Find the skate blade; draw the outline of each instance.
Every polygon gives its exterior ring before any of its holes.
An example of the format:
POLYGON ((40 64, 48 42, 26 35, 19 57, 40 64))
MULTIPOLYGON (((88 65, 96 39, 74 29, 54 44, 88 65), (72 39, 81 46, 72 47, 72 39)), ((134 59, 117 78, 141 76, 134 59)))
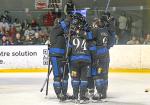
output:
POLYGON ((73 103, 73 101, 69 99, 68 101, 68 99, 63 101, 61 100, 58 101, 61 103, 71 103, 69 102, 73 103))
POLYGON ((105 99, 101 99, 101 102, 107 102, 109 101, 105 99))
POLYGON ((77 105, 81 104, 80 103, 80 101, 78 100, 74 101, 76 100, 71 101, 77 105))
POLYGON ((60 99, 59 100, 60 103, 64 103, 66 100, 60 99))
POLYGON ((91 100, 91 103, 100 103, 102 101, 98 100, 91 100))
POLYGON ((99 100, 91 100, 91 103, 102 103, 109 102, 107 100, 103 99, 99 100))
POLYGON ((88 100, 84 101, 86 100, 80 100, 80 104, 87 104, 91 101, 88 100))

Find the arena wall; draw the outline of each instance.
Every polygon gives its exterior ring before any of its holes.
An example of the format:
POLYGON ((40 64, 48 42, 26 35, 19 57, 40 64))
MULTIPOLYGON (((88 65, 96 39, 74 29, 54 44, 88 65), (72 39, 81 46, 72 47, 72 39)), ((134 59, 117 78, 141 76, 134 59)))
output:
POLYGON ((33 45, 29 45, 31 46, 0 46, 0 72, 38 72, 47 71, 48 65, 48 59, 49 61, 48 54, 48 46, 46 45, 37 45, 39 46, 33 45))
MULTIPOLYGON (((43 45, 41 46, 0 46, 0 72, 47 72, 48 62, 47 63, 48 59, 47 53, 48 54, 47 50, 47 46, 43 45)), ((150 46, 148 45, 117 45, 110 49, 110 72, 118 72, 143 73, 150 73, 150 46)))
POLYGON ((148 45, 117 45, 112 48, 111 47, 110 54, 110 71, 115 72, 136 72, 145 73, 150 72, 150 46, 148 45))

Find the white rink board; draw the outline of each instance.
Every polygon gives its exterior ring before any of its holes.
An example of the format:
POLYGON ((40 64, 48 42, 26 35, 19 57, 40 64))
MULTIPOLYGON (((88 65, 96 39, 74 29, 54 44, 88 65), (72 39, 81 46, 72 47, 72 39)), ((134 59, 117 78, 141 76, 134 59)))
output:
POLYGON ((149 45, 145 45, 144 47, 144 44, 141 48, 141 68, 145 69, 150 68, 150 46, 149 45))
POLYGON ((116 45, 118 46, 113 46, 115 47, 111 48, 110 53, 110 67, 113 68, 140 68, 140 54, 141 56, 140 50, 140 46, 136 46, 120 45, 116 45))
POLYGON ((136 69, 149 69, 150 67, 150 46, 148 45, 117 45, 112 48, 111 47, 110 54, 110 68, 121 68, 136 69))
MULTIPOLYGON (((44 65, 44 61, 46 64, 48 61, 48 51, 44 53, 44 51, 46 51, 48 47, 45 45, 40 45, 38 46, 0 46, 0 69, 17 69, 21 68, 21 69, 25 68, 29 69, 30 68, 47 68, 47 65, 44 65), (28 50, 31 54, 33 53, 32 57, 30 54, 25 56, 18 56, 13 54, 18 54, 19 50, 21 52, 28 52, 28 50), (6 54, 4 56, 4 52, 8 54, 6 54)), ((115 45, 114 47, 110 49, 110 68, 136 69, 149 69, 150 67, 150 46, 148 45, 115 45)))
POLYGON ((47 51, 48 47, 46 45, 42 45, 36 46, 36 45, 34 46, 0 46, 0 69, 17 69, 22 68, 20 69, 25 68, 47 68, 47 65, 46 64, 48 60, 48 49, 47 51))

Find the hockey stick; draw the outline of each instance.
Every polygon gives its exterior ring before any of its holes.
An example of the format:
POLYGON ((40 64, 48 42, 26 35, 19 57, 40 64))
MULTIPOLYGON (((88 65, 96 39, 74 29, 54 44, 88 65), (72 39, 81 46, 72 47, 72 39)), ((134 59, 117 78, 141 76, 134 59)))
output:
POLYGON ((107 0, 106 8, 105 9, 105 13, 109 11, 108 10, 110 4, 110 0, 107 0))
POLYGON ((70 30, 71 26, 69 26, 69 30, 67 43, 67 48, 65 57, 65 61, 67 58, 67 61, 65 62, 63 75, 62 80, 63 83, 66 71, 66 68, 67 64, 69 69, 69 63, 68 58, 69 48, 70 36, 71 38, 70 30))
POLYGON ((46 97, 48 95, 48 91, 49 81, 49 77, 52 70, 52 67, 50 70, 50 62, 49 60, 48 71, 47 78, 46 91, 46 97))
POLYGON ((48 73, 47 73, 47 76, 41 89, 40 89, 40 92, 42 92, 45 86, 45 85, 47 85, 47 87, 46 87, 46 95, 48 95, 48 84, 49 84, 49 76, 50 76, 52 70, 52 68, 50 69, 50 60, 48 65, 48 73), (46 84, 47 83, 47 84, 46 84))
MULTIPOLYGON (((42 92, 47 82, 48 78, 48 75, 45 80, 41 89, 40 88, 40 92, 42 92)), ((51 74, 52 69, 51 67, 49 75, 51 74)))

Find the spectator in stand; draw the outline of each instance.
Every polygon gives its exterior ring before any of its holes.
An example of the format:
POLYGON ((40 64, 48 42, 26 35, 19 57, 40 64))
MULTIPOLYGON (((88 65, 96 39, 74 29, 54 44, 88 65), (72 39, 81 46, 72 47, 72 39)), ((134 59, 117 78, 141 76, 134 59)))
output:
POLYGON ((2 41, 3 33, 2 29, 0 29, 0 45, 2 45, 2 41))
POLYGON ((126 30, 127 26, 127 19, 125 11, 124 13, 123 11, 118 20, 119 24, 119 34, 123 33, 121 32, 125 30, 126 30))
POLYGON ((14 40, 15 45, 23 45, 23 41, 22 41, 20 33, 17 33, 15 38, 15 42, 14 40))
POLYGON ((22 29, 24 29, 24 30, 28 28, 29 27, 29 23, 27 19, 26 19, 22 22, 21 27, 22 25, 22 29))
POLYGON ((0 38, 0 47, 2 44, 2 38, 0 38))
POLYGON ((10 36, 9 31, 6 31, 5 34, 5 35, 8 39, 10 36))
POLYGON ((2 38, 4 34, 4 32, 2 28, 0 28, 0 38, 2 38))
POLYGON ((24 32, 24 36, 30 35, 29 34, 29 27, 25 29, 24 32))
POLYGON ((37 45, 41 45, 42 43, 41 39, 39 35, 40 34, 36 32, 35 35, 34 39, 33 40, 33 44, 37 45))
POLYGON ((35 34, 35 32, 30 25, 29 28, 26 29, 24 33, 24 36, 28 35, 32 35, 31 36, 35 34))
POLYGON ((6 41, 7 39, 5 35, 3 35, 1 39, 1 45, 5 45, 6 43, 6 41))
POLYGON ((149 32, 146 36, 146 38, 144 42, 144 44, 149 45, 150 45, 150 34, 149 32))
POLYGON ((8 37, 7 37, 4 35, 3 34, 1 45, 10 45, 10 43, 8 39, 8 37))
POLYGON ((15 18, 15 20, 13 24, 13 26, 16 28, 16 32, 20 32, 22 28, 21 25, 21 24, 17 18, 15 18))
POLYGON ((40 26, 36 26, 35 28, 35 32, 39 32, 41 29, 41 27, 40 26))
POLYGON ((27 35, 25 36, 24 45, 33 45, 33 43, 32 39, 30 35, 27 35))
POLYGON ((10 28, 10 32, 9 30, 10 37, 14 39, 16 34, 16 30, 15 26, 11 25, 10 28))
POLYGON ((9 11, 5 10, 3 14, 0 18, 3 19, 5 19, 7 23, 9 23, 10 25, 11 21, 11 16, 9 16, 9 11))
POLYGON ((44 26, 49 27, 49 26, 53 26, 54 25, 54 21, 56 17, 51 11, 48 11, 48 13, 44 14, 43 18, 43 22, 44 26))
POLYGON ((0 30, 3 31, 3 23, 1 18, 0 21, 0 30))
POLYGON ((9 31, 10 28, 9 25, 5 19, 6 18, 2 18, 2 20, 0 22, 0 29, 3 29, 3 31, 9 31))
POLYGON ((127 45, 135 45, 140 44, 139 40, 136 38, 138 37, 132 36, 131 40, 127 42, 127 45))
POLYGON ((41 44, 44 45, 47 39, 46 38, 48 34, 46 31, 45 29, 45 31, 41 30, 39 33, 41 40, 41 44))
POLYGON ((31 24, 31 26, 33 30, 38 31, 39 29, 39 25, 35 19, 32 19, 31 24))
POLYGON ((127 29, 130 34, 131 34, 132 24, 133 21, 132 16, 128 16, 130 17, 127 17, 127 29))
POLYGON ((35 32, 32 28, 33 27, 29 26, 29 35, 34 36, 35 32))
POLYGON ((124 30, 124 32, 123 30, 119 36, 119 44, 125 45, 128 41, 130 38, 130 33, 128 31, 124 30))
POLYGON ((12 37, 8 37, 8 40, 10 45, 14 45, 14 41, 12 37))
POLYGON ((65 5, 64 10, 65 15, 68 15, 73 13, 71 12, 76 10, 76 9, 75 5, 72 0, 68 0, 67 4, 65 5))
POLYGON ((27 30, 29 26, 28 20, 26 19, 22 22, 21 23, 21 28, 22 26, 21 34, 25 35, 24 34, 25 30, 27 30))
POLYGON ((144 44, 144 40, 145 42, 144 37, 141 36, 139 39, 139 41, 141 45, 144 44))

